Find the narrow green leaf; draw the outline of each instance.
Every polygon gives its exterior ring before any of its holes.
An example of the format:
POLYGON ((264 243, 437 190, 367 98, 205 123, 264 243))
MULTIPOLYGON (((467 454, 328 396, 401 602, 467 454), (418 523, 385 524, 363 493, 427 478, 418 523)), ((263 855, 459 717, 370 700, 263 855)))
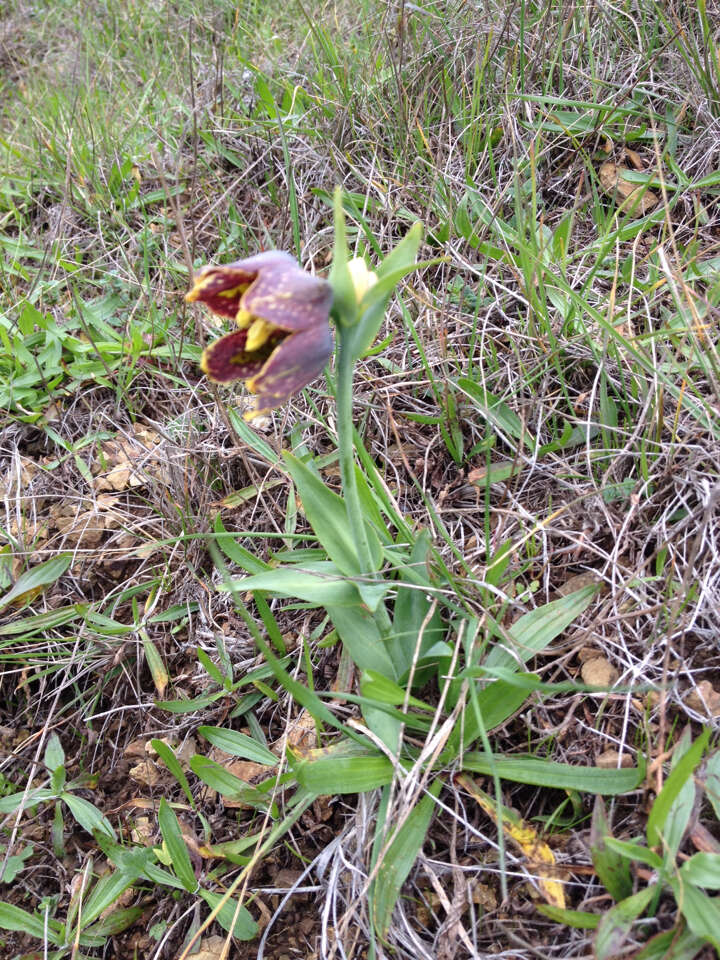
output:
POLYGON ((105 917, 97 923, 83 930, 83 936, 98 937, 103 943, 108 937, 117 935, 132 926, 143 914, 145 909, 141 906, 122 908, 112 911, 105 917))
POLYGON ((150 617, 147 622, 153 624, 173 622, 186 619, 190 614, 195 613, 200 609, 200 605, 195 601, 187 601, 184 603, 174 604, 167 609, 150 617))
POLYGON ((697 937, 687 928, 680 930, 675 927, 650 938, 643 948, 633 956, 632 960, 693 960, 705 945, 705 939, 697 937))
MULTIPOLYGON (((520 617, 508 632, 512 653, 501 643, 493 645, 483 663, 483 667, 517 670, 520 664, 530 659, 544 649, 589 606, 597 590, 597 585, 589 585, 566 596, 553 601, 520 617)), ((478 693, 478 702, 486 729, 490 731, 502 723, 520 707, 527 697, 526 692, 504 680, 497 680, 478 693)), ((466 715, 464 741, 466 745, 477 739, 479 733, 472 715, 466 715)))
POLYGON ((394 834, 387 849, 381 856, 375 881, 371 886, 369 894, 371 912, 375 929, 381 937, 385 937, 389 928, 393 911, 403 885, 424 843, 426 835, 435 806, 435 800, 442 786, 442 781, 439 777, 432 784, 428 792, 420 800, 404 822, 394 834))
POLYGON ((287 653, 287 647, 276 619, 269 605, 260 591, 255 591, 253 595, 258 612, 261 617, 269 638, 280 655, 284 657, 287 653))
POLYGON ((106 835, 97 833, 98 845, 109 861, 114 864, 121 873, 137 878, 143 876, 149 864, 154 863, 156 855, 153 849, 148 847, 124 846, 111 840, 106 835))
MULTIPOLYGON (((11 904, 0 902, 0 929, 22 932, 41 940, 45 939, 46 933, 44 919, 36 914, 31 914, 24 910, 11 904)), ((49 938, 53 944, 59 944, 59 939, 52 927, 48 930, 49 938)))
POLYGON ((156 701, 155 705, 159 708, 168 712, 180 714, 198 711, 207 707, 219 699, 227 696, 227 691, 223 689, 212 694, 206 694, 186 700, 156 701))
POLYGON ((345 733, 350 739, 365 743, 365 738, 350 728, 346 727, 312 690, 289 674, 283 664, 263 637, 256 623, 243 604, 232 580, 228 577, 226 568, 215 543, 209 542, 209 550, 215 563, 222 573, 225 587, 233 594, 237 611, 244 621, 258 648, 262 653, 269 669, 281 685, 296 702, 307 709, 314 719, 345 733))
POLYGON ((574 592, 550 602, 520 617, 508 631, 512 649, 512 653, 499 643, 492 647, 483 663, 484 666, 517 669, 518 661, 525 662, 543 650, 589 606, 599 587, 597 584, 591 584, 574 592))
POLYGON ((261 590, 323 606, 358 606, 359 595, 355 586, 343 577, 339 569, 334 563, 325 562, 304 565, 303 571, 290 567, 283 567, 237 580, 233 580, 233 586, 240 591, 248 591, 261 590))
POLYGON ((360 462, 362 466, 362 475, 365 481, 372 487, 372 491, 382 507, 383 511, 397 530, 400 536, 411 542, 415 535, 408 525, 401 512, 389 493, 386 483, 372 458, 366 449, 361 436, 355 428, 354 433, 354 445, 360 462))
POLYGON ((277 453, 263 437, 249 424, 239 416, 236 410, 230 405, 227 410, 229 419, 235 431, 242 441, 270 465, 275 467, 279 462, 279 458, 277 453))
MULTIPOLYGON (((53 821, 51 827, 51 837, 54 855, 57 859, 61 859, 65 857, 66 853, 64 837, 64 821, 62 805, 58 799, 54 805, 53 821)), ((4 882, 11 882, 8 879, 4 882)))
POLYGON ((226 687, 226 679, 219 669, 206 652, 200 647, 198 647, 196 653, 199 662, 208 674, 220 687, 226 687))
POLYGON ((361 793, 389 783, 393 774, 393 766, 389 759, 379 752, 370 750, 353 741, 342 740, 309 759, 291 760, 293 770, 299 782, 308 792, 318 795, 332 795, 342 793, 361 793))
POLYGON ((24 810, 34 804, 45 800, 52 799, 55 795, 53 791, 46 788, 36 788, 29 791, 27 795, 22 791, 0 798, 0 814, 13 813, 22 805, 24 810))
POLYGON ((60 608, 32 616, 25 617, 0 626, 0 636, 14 635, 21 633, 29 636, 35 632, 46 631, 73 621, 83 616, 88 608, 88 604, 73 604, 73 605, 60 608))
POLYGON ((698 852, 683 863, 680 869, 680 875, 683 880, 698 887, 715 890, 720 889, 720 854, 705 852, 698 852))
POLYGON ((600 880, 616 902, 623 900, 631 894, 633 885, 629 861, 607 845, 606 841, 611 835, 604 802, 598 794, 595 801, 591 825, 590 844, 591 858, 597 874, 600 880))
POLYGON ((699 764, 709 741, 711 730, 707 727, 682 757, 669 775, 663 787, 654 802, 648 818, 647 827, 647 838, 649 846, 654 847, 658 845, 665 830, 667 820, 676 799, 684 786, 692 776, 694 770, 699 764))
POLYGON ((403 238, 383 260, 377 270, 378 279, 383 279, 398 272, 415 266, 417 255, 423 238, 424 228, 422 221, 415 221, 408 230, 403 238))
POLYGON ((192 808, 195 809, 195 802, 185 773, 170 746, 162 740, 158 739, 151 739, 150 744, 155 751, 182 788, 192 808))
POLYGON ((623 948, 630 928, 639 915, 643 912, 657 892, 656 885, 651 885, 622 901, 605 913, 598 925, 595 941, 595 953, 597 960, 611 960, 624 952, 623 948))
MULTIPOLYGON (((433 586, 426 572, 431 545, 429 531, 425 530, 420 533, 414 544, 407 564, 399 567, 399 580, 408 586, 398 585, 393 614, 393 641, 389 648, 401 683, 407 678, 414 663, 418 665, 430 648, 443 639, 446 630, 437 606, 428 623, 424 623, 431 607, 431 601, 426 592, 418 587, 425 586, 429 588, 433 586), (422 630, 422 639, 418 650, 418 639, 422 630)), ((415 687, 423 684, 429 677, 429 668, 415 670, 414 679, 415 687)))
POLYGON ((225 797, 240 799, 248 805, 265 809, 269 803, 268 798, 257 789, 225 769, 222 765, 197 753, 190 760, 190 768, 202 781, 225 797))
POLYGON ((215 519, 213 526, 215 533, 223 535, 217 537, 217 543, 225 555, 234 563, 250 574, 262 573, 270 568, 268 564, 237 543, 236 539, 228 534, 223 524, 221 515, 219 512, 215 519))
MULTIPOLYGON (((326 487, 322 480, 301 461, 285 450, 283 458, 300 496, 305 514, 316 536, 330 558, 341 572, 349 576, 360 573, 360 566, 357 552, 348 521, 346 506, 342 498, 326 487)), ((380 550, 376 537, 376 551, 380 550)))
POLYGON ((83 905, 82 915, 83 923, 90 924, 95 920, 106 910, 116 903, 121 894, 138 878, 132 874, 117 869, 99 878, 83 905))
POLYGON ((143 648, 147 665, 150 670, 153 681, 159 697, 162 697, 167 686, 169 678, 167 669, 159 652, 156 645, 148 636, 143 637, 143 648))
POLYGON ((539 904, 537 908, 539 912, 556 922, 563 924, 576 929, 596 929, 601 919, 600 915, 587 912, 561 908, 548 904, 539 904))
POLYGON ((60 797, 67 806, 75 819, 88 833, 93 834, 95 830, 104 833, 115 840, 115 833, 110 823, 100 811, 89 801, 68 792, 63 792, 60 797))
POLYGON ((500 398, 487 391, 482 385, 467 377, 460 377, 457 382, 458 386, 469 396, 484 418, 501 432, 517 440, 522 440, 528 449, 533 449, 535 444, 533 438, 528 432, 519 416, 500 398))
POLYGON ((707 797, 710 802, 717 819, 720 820, 720 751, 716 751, 706 760, 705 779, 705 792, 707 797))
POLYGON ((229 754, 271 767, 275 767, 278 763, 278 757, 264 746, 252 738, 240 732, 219 727, 207 726, 200 726, 197 731, 214 746, 229 754))
POLYGON ((376 622, 366 609, 357 604, 340 606, 330 603, 326 605, 327 612, 342 642, 356 667, 363 671, 373 671, 378 674, 392 679, 396 678, 395 669, 386 645, 383 640, 376 622))
POLYGON ((383 546, 389 547, 393 542, 394 538, 383 518, 378 501, 366 478, 363 466, 355 465, 355 471, 356 481, 360 502, 367 525, 375 532, 382 542, 383 546))
POLYGON ((606 795, 617 795, 636 789, 643 779, 644 771, 639 768, 606 769, 594 767, 575 766, 531 757, 500 757, 496 755, 491 759, 481 752, 469 752, 463 758, 463 769, 478 773, 489 775, 496 771, 501 779, 532 785, 575 790, 606 795))
POLYGON ((697 936, 702 938, 711 944, 720 954, 720 898, 709 896, 692 884, 684 882, 674 875, 669 878, 678 906, 686 921, 690 930, 697 936))
MULTIPOLYGON (((258 932, 258 926, 247 909, 243 905, 238 906, 238 901, 232 897, 221 907, 216 919, 221 926, 239 940, 246 941, 254 939, 258 932)), ((221 895, 202 889, 198 891, 200 895, 211 909, 215 908, 223 898, 221 895)))
POLYGON ((196 890, 198 885, 192 865, 189 853, 176 816, 163 796, 160 801, 158 816, 158 823, 166 846, 171 858, 173 868, 178 878, 189 893, 196 890))
POLYGON ((13 586, 0 600, 0 611, 11 603, 20 600, 27 594, 32 594, 36 591, 53 584, 68 568, 72 560, 72 554, 64 553, 38 564, 21 575, 13 586))
POLYGON ((53 772, 64 764, 65 756, 60 740, 56 732, 52 732, 49 736, 45 751, 44 759, 45 765, 49 771, 53 772))
POLYGON ((362 694, 370 699, 393 705, 404 704, 407 698, 408 705, 414 706, 432 713, 433 708, 425 702, 413 697, 408 697, 407 692, 398 684, 381 674, 371 670, 362 672, 361 681, 362 694))
MULTIPOLYGON (((4 872, 0 873, 0 884, 9 885, 13 883, 17 876, 25 867, 25 861, 33 854, 34 849, 32 844, 28 844, 17 854, 10 855, 5 861, 4 868, 4 872)), ((66 854, 63 848, 59 853, 62 857, 66 854)))
POLYGON ((630 841, 623 841, 609 836, 605 838, 605 843, 607 847, 629 860, 648 864, 652 868, 658 870, 662 868, 663 864, 662 858, 652 850, 643 844, 637 843, 630 841))
POLYGON ((148 863, 143 871, 143 875, 149 880, 157 884, 170 887, 174 889, 185 890, 184 886, 178 878, 168 871, 158 866, 154 863, 148 863))

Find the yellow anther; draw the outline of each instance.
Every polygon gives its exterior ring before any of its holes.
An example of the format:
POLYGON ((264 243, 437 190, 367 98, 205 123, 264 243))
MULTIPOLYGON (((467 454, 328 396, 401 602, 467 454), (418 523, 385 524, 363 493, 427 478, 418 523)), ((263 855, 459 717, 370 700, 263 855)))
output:
POLYGON ((229 299, 238 298, 244 294, 248 288, 250 284, 244 283, 232 288, 220 291, 216 295, 220 297, 229 299))
POLYGON ((246 342, 246 351, 254 351, 263 346, 275 329, 273 325, 261 318, 256 318, 253 322, 249 329, 246 342))
POLYGON ((237 312, 235 319, 235 321, 239 329, 245 329, 250 326, 255 318, 251 312, 241 307, 237 312))

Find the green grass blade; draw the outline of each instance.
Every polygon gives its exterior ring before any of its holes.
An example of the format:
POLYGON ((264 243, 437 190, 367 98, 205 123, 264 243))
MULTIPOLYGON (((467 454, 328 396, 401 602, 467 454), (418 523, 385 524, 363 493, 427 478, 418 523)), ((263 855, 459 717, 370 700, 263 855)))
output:
POLYGON ((158 822, 164 842, 171 859, 173 869, 178 878, 189 893, 196 890, 198 885, 192 865, 189 853, 176 816, 163 796, 160 800, 158 815, 158 822))
POLYGON ((533 757, 500 757, 494 754, 492 759, 478 752, 469 752, 463 758, 463 769, 487 775, 495 771, 501 779, 538 786, 609 795, 622 794, 636 789, 643 780, 644 768, 605 769, 594 767, 574 766, 533 757))
POLYGON ((416 805, 405 821, 394 833, 387 848, 382 851, 376 868, 377 874, 369 892, 370 909, 375 929, 381 938, 385 938, 389 928, 392 914, 402 887, 424 843, 427 832, 435 807, 435 802, 443 783, 439 778, 431 786, 429 790, 416 805))

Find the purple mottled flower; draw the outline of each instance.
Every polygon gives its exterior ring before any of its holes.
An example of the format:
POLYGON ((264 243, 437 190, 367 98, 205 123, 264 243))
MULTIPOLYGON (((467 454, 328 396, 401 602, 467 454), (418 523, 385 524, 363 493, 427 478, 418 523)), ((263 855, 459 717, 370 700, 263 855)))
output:
POLYGON ((249 390, 257 395, 257 405, 249 416, 258 416, 282 404, 321 373, 332 351, 333 341, 328 320, 333 296, 329 283, 303 271, 291 255, 280 251, 268 251, 228 265, 206 267, 196 276, 193 289, 186 294, 186 300, 203 302, 213 313, 235 320, 238 329, 214 342, 202 353, 201 368, 211 380, 221 383, 243 378, 249 390))

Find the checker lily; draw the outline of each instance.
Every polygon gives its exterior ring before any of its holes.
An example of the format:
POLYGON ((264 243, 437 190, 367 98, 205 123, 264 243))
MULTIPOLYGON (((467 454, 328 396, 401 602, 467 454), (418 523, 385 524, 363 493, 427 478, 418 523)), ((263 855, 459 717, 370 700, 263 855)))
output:
POLYGON ((206 267, 196 276, 194 285, 185 300, 202 302, 215 314, 235 321, 238 329, 212 343, 203 353, 201 369, 212 380, 221 384, 242 378, 250 391, 257 395, 256 408, 247 415, 250 419, 281 405, 321 373, 333 350, 333 340, 329 324, 329 313, 333 297, 330 284, 303 271, 291 255, 280 251, 269 251, 227 265, 206 267))

